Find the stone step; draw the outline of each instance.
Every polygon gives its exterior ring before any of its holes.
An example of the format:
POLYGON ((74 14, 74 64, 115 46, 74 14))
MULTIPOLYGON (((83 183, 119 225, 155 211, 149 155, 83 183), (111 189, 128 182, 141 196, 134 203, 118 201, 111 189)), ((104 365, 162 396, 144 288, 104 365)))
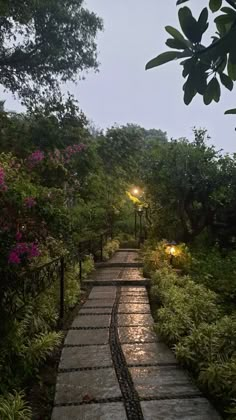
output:
POLYGON ((96 269, 103 268, 113 268, 111 267, 118 268, 124 268, 122 267, 129 268, 141 268, 143 267, 143 263, 141 262, 99 262, 101 263, 96 263, 95 266, 96 269))
POLYGON ((150 279, 145 278, 141 279, 125 279, 121 278, 123 279, 119 279, 99 280, 94 279, 84 280, 83 282, 83 286, 90 286, 88 287, 95 286, 117 286, 121 285, 128 286, 137 286, 135 285, 142 286, 148 286, 150 283, 150 279))
POLYGON ((120 248, 115 252, 137 252, 137 254, 140 250, 141 249, 135 248, 120 248))

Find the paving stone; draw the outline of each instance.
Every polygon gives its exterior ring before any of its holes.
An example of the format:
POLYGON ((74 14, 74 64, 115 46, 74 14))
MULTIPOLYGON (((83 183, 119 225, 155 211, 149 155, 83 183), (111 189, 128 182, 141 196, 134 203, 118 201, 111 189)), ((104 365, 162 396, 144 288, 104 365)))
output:
POLYGON ((105 299, 101 301, 102 300, 91 300, 93 299, 86 301, 84 305, 83 304, 83 308, 92 307, 101 307, 105 306, 109 307, 113 307, 115 299, 105 299))
POLYGON ((65 345, 80 345, 101 344, 108 344, 109 340, 109 329, 103 329, 99 330, 70 330, 67 335, 65 341, 65 345))
POLYGON ((54 408, 51 420, 112 420, 127 420, 125 409, 123 403, 107 403, 105 404, 92 404, 79 406, 61 407, 56 407, 54 408))
POLYGON ((177 363, 173 353, 169 349, 164 343, 157 342, 157 343, 130 344, 121 345, 126 358, 127 364, 140 364, 144 365, 146 364, 165 363, 163 364, 170 363, 177 363))
POLYGON ((118 313, 119 313, 142 314, 150 313, 150 305, 146 304, 140 304, 124 303, 120 303, 118 309, 118 313))
POLYGON ((84 371, 79 371, 60 373, 58 375, 55 398, 55 405, 59 404, 78 403, 83 401, 84 397, 89 396, 91 400, 92 398, 100 399, 121 397, 121 393, 114 369, 112 368, 105 369, 84 371))
POLYGON ((174 398, 182 396, 186 397, 201 394, 198 388, 193 384, 188 376, 184 371, 177 367, 171 367, 168 366, 164 367, 137 367, 129 369, 136 389, 138 392, 140 398, 146 397, 169 398, 174 398))
POLYGON ((116 292, 116 287, 114 286, 95 286, 93 287, 91 292, 95 292, 108 293, 116 292))
POLYGON ((119 314, 118 317, 118 326, 137 326, 152 325, 154 321, 153 320, 152 316, 149 314, 119 314))
POLYGON ((142 296, 136 295, 122 295, 120 299, 120 303, 140 303, 149 304, 149 300, 147 296, 146 298, 146 295, 142 296))
POLYGON ((129 293, 138 292, 147 293, 146 288, 146 287, 141 286, 135 287, 131 287, 125 286, 121 288, 121 292, 131 292, 129 293))
POLYGON ((77 316, 73 322, 72 325, 72 327, 76 328, 81 327, 87 328, 88 327, 97 327, 95 328, 109 327, 110 323, 111 317, 110 315, 84 315, 82 316, 77 316))
POLYGON ((69 347, 62 350, 61 358, 59 368, 62 369, 73 369, 89 367, 112 366, 112 362, 109 345, 102 346, 80 347, 69 347))
POLYGON ((148 342, 152 341, 156 341, 157 338, 155 333, 154 332, 151 327, 147 326, 149 327, 119 327, 118 329, 120 341, 122 343, 127 343, 144 342, 148 341, 148 342))
POLYGON ((121 279, 132 280, 137 280, 142 279, 144 278, 141 270, 137 268, 127 268, 123 270, 121 279))
POLYGON ((79 314, 89 314, 87 313, 98 314, 100 313, 105 314, 111 314, 112 312, 112 307, 108 308, 93 308, 85 307, 87 308, 82 308, 79 312, 79 314))
POLYGON ((196 398, 192 399, 188 399, 164 400, 157 401, 141 402, 141 405, 144 417, 145 420, 220 420, 221 418, 210 404, 205 398, 196 398))
POLYGON ((88 298, 89 299, 96 300, 113 299, 116 297, 116 292, 91 292, 88 298))

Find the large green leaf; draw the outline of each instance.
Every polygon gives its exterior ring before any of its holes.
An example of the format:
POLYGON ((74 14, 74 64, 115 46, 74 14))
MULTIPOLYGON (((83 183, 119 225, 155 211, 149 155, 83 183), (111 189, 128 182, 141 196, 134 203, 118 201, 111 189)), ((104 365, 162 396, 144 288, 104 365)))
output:
POLYGON ((225 112, 226 115, 231 114, 236 114, 236 108, 234 109, 230 109, 226 111, 225 112))
POLYGON ((207 86, 207 72, 206 74, 207 67, 201 62, 199 62, 194 66, 193 71, 193 75, 197 92, 202 95, 206 92, 207 86))
POLYGON ((228 70, 228 75, 231 79, 235 81, 236 79, 236 64, 233 64, 231 60, 231 57, 229 57, 228 61, 227 72, 228 70))
POLYGON ((230 77, 223 73, 221 73, 220 76, 221 82, 228 90, 232 91, 233 89, 234 84, 230 77))
POLYGON ((161 54, 156 57, 148 62, 146 65, 145 69, 147 70, 164 64, 171 61, 181 57, 183 56, 182 53, 181 53, 177 51, 170 51, 161 54))
POLYGON ((206 8, 204 8, 201 13, 198 20, 198 25, 202 33, 203 34, 207 29, 209 25, 208 20, 208 9, 206 8))
POLYGON ((193 58, 188 59, 181 63, 183 66, 184 67, 183 72, 183 77, 185 77, 190 74, 193 68, 196 64, 197 60, 194 56, 193 58))
POLYGON ((190 0, 178 0, 176 4, 179 5, 188 1, 190 0))
POLYGON ((194 97, 197 93, 197 90, 196 90, 193 78, 190 76, 189 76, 184 86, 184 103, 187 105, 189 105, 194 97))
POLYGON ((171 26, 166 26, 165 29, 173 38, 180 41, 184 43, 186 47, 191 47, 192 45, 189 41, 185 39, 183 35, 175 28, 171 26))
POLYGON ((179 21, 182 29, 185 35, 191 42, 196 43, 200 43, 200 42, 202 38, 202 33, 201 28, 199 24, 193 16, 191 11, 188 7, 184 7, 179 10, 179 21))
POLYGON ((203 98, 204 100, 205 105, 209 105, 214 99, 216 101, 214 102, 219 102, 220 96, 220 86, 218 81, 215 77, 213 78, 212 78, 208 85, 203 98))
POLYGON ((217 11, 221 8, 222 4, 222 0, 210 0, 209 5, 210 8, 212 12, 216 12, 217 11))
POLYGON ((168 40, 167 38, 166 45, 169 47, 174 49, 178 49, 182 50, 186 48, 186 47, 185 43, 177 39, 169 38, 168 40))

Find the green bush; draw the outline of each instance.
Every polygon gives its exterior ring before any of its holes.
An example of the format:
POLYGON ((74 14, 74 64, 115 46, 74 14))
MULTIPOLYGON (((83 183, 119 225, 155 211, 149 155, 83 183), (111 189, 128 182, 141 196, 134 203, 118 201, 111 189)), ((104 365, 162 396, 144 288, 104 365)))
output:
POLYGON ((30 420, 32 417, 32 413, 30 408, 27 404, 24 399, 25 397, 23 392, 17 392, 15 391, 14 393, 10 393, 5 395, 6 396, 0 396, 0 416, 1 420, 30 420))
POLYGON ((197 282, 204 284, 207 287, 215 291, 221 295, 222 299, 228 300, 235 301, 236 295, 236 251, 229 251, 226 255, 222 255, 219 249, 215 248, 210 248, 212 249, 203 250, 200 252, 193 252, 194 257, 192 261, 191 268, 191 274, 197 282), (223 268, 223 274, 222 271, 222 266, 223 268))
POLYGON ((151 292, 153 300, 158 303, 156 330, 172 345, 178 360, 192 371, 200 384, 210 393, 213 398, 218 399, 231 419, 235 418, 236 382, 236 315, 226 316, 221 306, 218 302, 218 297, 216 293, 208 289, 203 285, 195 283, 190 276, 179 277, 171 268, 167 267, 153 274, 151 292))
POLYGON ((13 388, 17 389, 22 387, 28 380, 37 374, 40 366, 61 342, 63 335, 61 332, 50 331, 50 327, 48 324, 48 319, 44 320, 43 314, 38 310, 34 316, 34 306, 27 306, 20 318, 10 319, 8 322, 6 335, 2 337, 0 347, 0 375, 1 379, 0 388, 0 393, 5 393, 13 388))
POLYGON ((103 249, 103 258, 105 261, 112 257, 113 254, 119 249, 120 243, 118 239, 112 239, 114 240, 109 240, 106 244, 103 249))
POLYGON ((153 297, 157 297, 162 306, 157 312, 158 326, 160 333, 172 343, 178 342, 180 338, 188 334, 202 322, 213 322, 221 315, 216 303, 217 299, 216 294, 202 286, 194 283, 189 276, 180 277, 172 270, 168 269, 164 269, 156 272, 153 276, 153 284, 151 292, 153 297))
POLYGON ((175 252, 174 256, 171 261, 169 252, 168 251, 170 247, 167 241, 163 240, 163 241, 157 243, 153 248, 153 244, 148 244, 143 247, 144 267, 144 272, 148 275, 152 274, 151 273, 168 266, 172 266, 177 269, 181 270, 184 272, 188 272, 190 268, 191 262, 191 256, 189 251, 187 247, 184 243, 179 244, 175 246, 175 252))

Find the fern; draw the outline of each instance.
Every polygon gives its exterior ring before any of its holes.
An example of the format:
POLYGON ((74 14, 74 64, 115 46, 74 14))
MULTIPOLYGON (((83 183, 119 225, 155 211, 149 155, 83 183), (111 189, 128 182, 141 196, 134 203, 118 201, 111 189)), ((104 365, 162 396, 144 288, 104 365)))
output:
POLYGON ((24 393, 22 392, 17 392, 15 391, 14 393, 10 393, 5 396, 0 396, 0 416, 1 420, 30 420, 32 417, 32 413, 30 408, 24 400, 24 393))
POLYGON ((33 368, 37 367, 44 362, 47 358, 55 349, 55 348, 59 346, 61 342, 63 337, 63 333, 52 332, 46 333, 48 334, 41 333, 35 336, 33 340, 28 342, 28 346, 25 350, 24 354, 24 358, 25 364, 33 368))

